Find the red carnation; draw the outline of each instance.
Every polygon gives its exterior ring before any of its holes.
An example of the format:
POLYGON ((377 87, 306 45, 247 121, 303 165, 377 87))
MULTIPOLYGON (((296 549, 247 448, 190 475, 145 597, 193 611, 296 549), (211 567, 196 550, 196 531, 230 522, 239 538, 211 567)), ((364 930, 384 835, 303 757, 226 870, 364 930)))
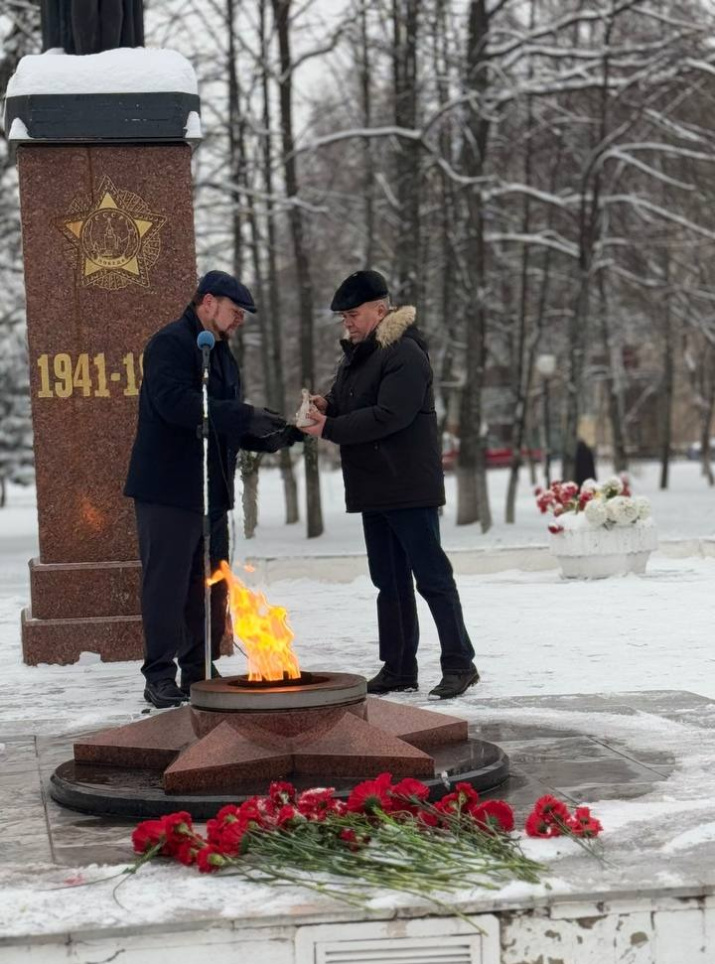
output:
POLYGON ((337 802, 334 798, 334 788, 312 788, 301 793, 298 797, 296 803, 298 811, 309 819, 315 819, 324 817, 326 813, 334 810, 334 806, 337 802))
POLYGON ((146 820, 137 825, 132 834, 132 840, 134 851, 138 853, 145 853, 161 842, 166 843, 166 831, 162 820, 146 820))
POLYGON ((295 788, 290 782, 279 782, 275 781, 270 784, 268 796, 273 803, 280 805, 295 802, 295 788))
POLYGON ((430 792, 428 787, 422 782, 414 778, 404 778, 392 787, 392 796, 413 802, 416 800, 421 801, 427 801, 430 792))
POLYGON ((425 827, 428 828, 433 828, 439 825, 439 818, 437 814, 429 811, 421 810, 417 814, 417 821, 425 827))
POLYGON ((564 532, 564 526, 557 524, 550 524, 548 527, 548 531, 552 534, 558 534, 564 532))
POLYGON ((296 807, 290 804, 286 804, 280 808, 276 816, 276 823, 278 827, 291 829, 289 828, 299 822, 304 822, 305 818, 296 807))
POLYGON ((456 783, 455 791, 446 795, 436 804, 436 808, 447 814, 454 813, 460 813, 467 809, 479 803, 479 795, 469 783, 463 782, 456 783))
POLYGON ((501 800, 489 800, 468 809, 469 814, 477 825, 486 829, 498 832, 511 832, 514 828, 514 815, 513 810, 509 804, 501 800))
POLYGON ((392 789, 391 782, 393 776, 389 773, 382 773, 373 780, 361 782, 352 790, 347 802, 347 810, 353 812, 365 812, 369 813, 377 810, 390 811, 392 803, 390 794, 392 789))
POLYGON ((569 829, 575 836, 586 837, 596 837, 603 829, 601 824, 596 818, 592 817, 589 807, 577 807, 572 818, 569 822, 569 829))
POLYGON ((352 852, 356 852, 366 845, 370 842, 370 837, 363 835, 359 836, 352 828, 344 828, 338 835, 338 839, 343 843, 347 845, 348 849, 352 852))
POLYGON ((567 822, 570 816, 570 812, 567 805, 553 796, 548 794, 539 798, 534 805, 533 811, 541 816, 548 821, 555 822, 560 821, 567 822))
POLYGON ((573 499, 578 494, 579 488, 574 482, 569 482, 564 484, 560 491, 560 499, 564 505, 565 504, 573 499))
POLYGON ((239 819, 243 805, 240 807, 236 805, 229 804, 219 810, 216 816, 216 820, 220 822, 224 821, 229 822, 239 819))
POLYGON ((558 825, 546 819, 539 813, 532 811, 529 815, 526 821, 525 828, 526 834, 531 837, 539 837, 546 838, 555 837, 561 835, 562 831, 558 825))
POLYGON ((259 827, 265 826, 266 820, 265 808, 259 798, 253 798, 244 802, 241 806, 239 812, 239 821, 244 826, 249 826, 253 824, 259 827))
POLYGON ((578 501, 579 510, 583 511, 586 505, 594 498, 594 494, 593 490, 585 490, 580 493, 578 501))
POLYGON ((178 846, 174 855, 178 861, 187 866, 190 866, 196 862, 197 855, 202 848, 197 841, 186 839, 178 846))
POLYGON ((247 827, 243 824, 236 824, 227 828, 222 838, 220 850, 224 853, 233 856, 245 853, 248 849, 248 844, 250 840, 250 836, 247 832, 247 827))
POLYGON ((201 873, 212 873, 217 871, 228 862, 225 856, 221 854, 217 848, 211 844, 198 851, 196 855, 196 865, 201 873))

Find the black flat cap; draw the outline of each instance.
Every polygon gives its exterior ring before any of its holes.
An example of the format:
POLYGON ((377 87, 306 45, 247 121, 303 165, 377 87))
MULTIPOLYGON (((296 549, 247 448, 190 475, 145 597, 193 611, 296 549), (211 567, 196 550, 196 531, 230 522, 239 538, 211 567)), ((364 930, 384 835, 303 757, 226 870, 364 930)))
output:
POLYGON ((342 312, 356 308, 365 303, 388 297, 389 293, 386 280, 382 274, 373 270, 362 270, 353 273, 343 281, 334 294, 330 307, 333 312, 342 312))
POLYGON ((230 274, 217 270, 213 270, 206 273, 200 281, 197 290, 197 294, 211 294, 217 297, 226 297, 233 301, 236 305, 251 313, 256 313, 256 307, 249 289, 230 274))

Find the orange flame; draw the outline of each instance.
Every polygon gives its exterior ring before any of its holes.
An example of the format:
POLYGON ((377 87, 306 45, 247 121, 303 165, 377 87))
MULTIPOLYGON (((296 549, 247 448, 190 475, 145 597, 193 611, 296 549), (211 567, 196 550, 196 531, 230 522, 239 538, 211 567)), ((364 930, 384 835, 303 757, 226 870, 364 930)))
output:
POLYGON ((285 678, 294 679, 299 678, 301 674, 298 661, 290 646, 295 635, 287 623, 287 612, 285 608, 271 605, 263 593, 252 591, 232 572, 227 562, 222 561, 209 581, 211 585, 225 579, 228 587, 228 601, 235 637, 243 643, 248 659, 248 680, 253 681, 279 681, 285 678))

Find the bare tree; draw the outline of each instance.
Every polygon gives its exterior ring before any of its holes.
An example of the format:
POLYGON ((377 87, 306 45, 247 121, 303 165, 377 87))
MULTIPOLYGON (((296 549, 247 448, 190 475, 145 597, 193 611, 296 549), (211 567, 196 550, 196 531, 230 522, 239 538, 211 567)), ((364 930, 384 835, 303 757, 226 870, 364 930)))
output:
MULTIPOLYGON (((280 106, 284 173, 287 197, 291 204, 289 214, 296 269, 300 318, 300 349, 302 382, 309 389, 314 390, 314 343, 313 288, 305 235, 303 212, 300 203, 297 161, 294 149, 292 90, 293 67, 290 40, 290 16, 291 0, 272 0, 280 53, 280 106)), ((319 478, 317 441, 307 437, 304 446, 304 454, 306 485, 307 534, 311 539, 322 534, 323 525, 319 478)))
POLYGON ((466 378, 462 392, 460 416, 460 445, 457 470, 458 499, 457 524, 466 524, 479 520, 483 532, 489 531, 492 523, 486 477, 486 438, 482 428, 483 419, 482 390, 484 385, 487 339, 487 309, 486 302, 487 274, 482 195, 477 184, 485 170, 490 121, 484 110, 484 99, 488 84, 487 58, 489 22, 485 0, 471 0, 469 7, 467 50, 464 67, 464 92, 469 95, 466 103, 461 164, 462 173, 473 182, 465 191, 467 217, 465 245, 467 272, 466 285, 469 302, 466 319, 466 378))

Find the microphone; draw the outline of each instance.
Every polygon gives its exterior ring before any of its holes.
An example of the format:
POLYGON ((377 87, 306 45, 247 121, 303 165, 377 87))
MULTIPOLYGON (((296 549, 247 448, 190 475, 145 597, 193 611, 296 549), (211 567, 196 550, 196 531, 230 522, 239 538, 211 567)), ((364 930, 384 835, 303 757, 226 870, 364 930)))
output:
POLYGON ((202 330, 197 337, 197 347, 202 351, 202 363, 204 371, 207 372, 209 365, 209 356, 211 351, 215 344, 215 337, 209 330, 202 330))
POLYGON ((206 349, 209 351, 215 346, 215 337, 209 330, 204 330, 197 336, 197 346, 202 350, 206 349))

